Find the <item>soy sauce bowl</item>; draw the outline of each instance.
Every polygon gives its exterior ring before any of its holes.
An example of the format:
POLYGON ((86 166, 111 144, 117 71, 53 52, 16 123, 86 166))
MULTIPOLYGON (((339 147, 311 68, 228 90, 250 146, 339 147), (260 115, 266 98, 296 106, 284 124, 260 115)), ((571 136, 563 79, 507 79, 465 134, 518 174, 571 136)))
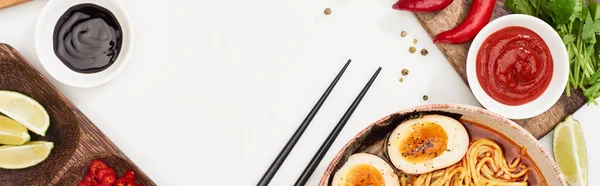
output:
POLYGON ((55 79, 69 86, 86 88, 87 87, 93 87, 101 85, 109 81, 115 77, 127 63, 133 46, 134 40, 132 36, 133 30, 132 23, 128 14, 124 7, 120 4, 118 0, 52 0, 46 4, 38 19, 35 32, 35 40, 36 50, 40 61, 44 69, 55 79), (105 8, 113 14, 121 27, 122 33, 122 41, 118 56, 112 65, 102 71, 91 73, 83 73, 74 71, 64 64, 57 56, 54 51, 54 33, 55 27, 60 17, 71 7, 85 3, 90 3, 105 8))
POLYGON ((568 80, 569 66, 569 60, 566 48, 561 38, 553 28, 542 20, 532 16, 519 14, 512 14, 498 18, 486 25, 478 34, 473 41, 469 49, 466 63, 467 79, 472 92, 481 105, 487 109, 508 118, 515 119, 524 119, 536 116, 550 109, 558 100, 564 92, 568 80), (476 59, 483 42, 492 34, 501 29, 512 26, 522 27, 532 31, 539 35, 546 44, 550 52, 551 57, 553 61, 553 68, 552 77, 548 86, 540 96, 533 100, 524 104, 518 105, 509 105, 501 103, 486 93, 482 87, 477 76, 476 59))

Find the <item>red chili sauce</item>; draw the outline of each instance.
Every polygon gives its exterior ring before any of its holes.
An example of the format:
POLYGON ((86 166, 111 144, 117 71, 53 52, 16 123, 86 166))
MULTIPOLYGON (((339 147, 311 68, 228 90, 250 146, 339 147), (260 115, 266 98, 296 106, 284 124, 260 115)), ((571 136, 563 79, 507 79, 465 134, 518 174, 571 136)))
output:
POLYGON ((553 61, 548 47, 541 37, 534 32, 526 28, 513 26, 514 27, 507 27, 497 31, 486 38, 479 49, 476 59, 476 69, 479 82, 484 91, 495 100, 506 105, 521 105, 532 101, 539 97, 548 87, 553 75, 553 61))

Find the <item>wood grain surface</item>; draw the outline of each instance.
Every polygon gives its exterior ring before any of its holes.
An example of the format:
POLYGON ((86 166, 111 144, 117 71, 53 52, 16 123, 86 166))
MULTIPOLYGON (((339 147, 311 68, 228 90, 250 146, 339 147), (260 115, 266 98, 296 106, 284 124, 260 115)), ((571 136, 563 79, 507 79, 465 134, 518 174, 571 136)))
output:
MULTIPOLYGON (((556 124, 564 119, 568 115, 573 113, 583 106, 586 100, 580 91, 573 91, 569 98, 564 93, 555 105, 547 111, 542 114, 532 118, 521 120, 513 120, 517 123, 533 134, 538 139, 550 132, 556 124)), ((444 31, 450 30, 460 24, 470 10, 471 4, 471 0, 453 0, 455 1, 442 11, 429 13, 416 13, 415 15, 421 24, 432 38, 444 31)), ((460 75, 464 81, 468 84, 466 70, 466 59, 470 43, 460 44, 437 44, 438 48, 442 51, 450 63, 460 75)), ((498 0, 495 5, 495 9, 493 14, 492 19, 512 13, 504 7, 504 0, 498 0)))
POLYGON ((32 1, 33 0, 0 0, 0 9, 3 9, 14 6, 24 3, 32 1))
MULTIPOLYGON (((119 177, 128 169, 133 169, 138 175, 137 183, 141 183, 148 186, 156 184, 130 160, 77 108, 46 79, 11 46, 4 44, 0 44, 0 89, 16 91, 32 97, 45 107, 50 117, 50 126, 45 137, 39 136, 32 133, 32 141, 37 140, 52 141, 55 145, 47 160, 33 167, 17 170, 0 169, 0 186, 44 186, 49 185, 74 186, 85 177, 89 163, 95 159, 100 159, 105 161, 107 165, 114 168, 119 177)), ((118 127, 118 122, 113 124, 118 127)))

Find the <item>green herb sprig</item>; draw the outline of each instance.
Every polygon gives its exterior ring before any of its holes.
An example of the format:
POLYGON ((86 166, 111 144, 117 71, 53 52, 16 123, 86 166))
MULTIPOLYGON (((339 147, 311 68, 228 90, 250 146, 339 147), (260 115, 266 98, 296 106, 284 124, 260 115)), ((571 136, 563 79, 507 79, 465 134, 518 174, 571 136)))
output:
POLYGON ((571 96, 571 89, 581 89, 588 102, 597 105, 596 98, 600 97, 600 43, 596 41, 600 40, 600 5, 593 0, 586 2, 586 0, 506 0, 505 5, 514 13, 531 15, 540 18, 552 26, 558 33, 562 39, 567 49, 569 56, 570 69, 569 70, 569 80, 566 87, 566 92, 567 96, 571 96))

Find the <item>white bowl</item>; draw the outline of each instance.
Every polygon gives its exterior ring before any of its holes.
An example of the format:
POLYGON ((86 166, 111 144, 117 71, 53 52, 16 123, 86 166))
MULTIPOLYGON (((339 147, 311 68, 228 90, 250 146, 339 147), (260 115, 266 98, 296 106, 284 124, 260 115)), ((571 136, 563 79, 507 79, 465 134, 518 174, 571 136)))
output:
POLYGON ((65 84, 76 87, 94 87, 106 83, 116 76, 126 64, 128 60, 134 40, 132 36, 133 30, 130 18, 128 14, 120 3, 116 0, 51 0, 46 5, 39 17, 36 27, 35 36, 36 51, 42 65, 49 74, 57 80, 65 84), (59 18, 71 7, 83 3, 90 3, 98 5, 107 9, 114 14, 121 27, 123 35, 122 38, 122 44, 119 55, 114 63, 109 67, 102 71, 94 73, 82 73, 76 72, 67 67, 54 53, 53 44, 53 35, 54 29, 59 18))
POLYGON ((473 41, 468 52, 466 67, 468 82, 472 92, 481 105, 491 111, 512 119, 522 119, 534 117, 544 112, 553 106, 561 96, 568 80, 569 66, 569 61, 567 51, 565 46, 557 32, 549 25, 540 19, 532 16, 519 14, 512 14, 498 18, 486 25, 477 35, 473 41), (491 34, 501 29, 510 26, 520 26, 531 30, 538 34, 545 42, 548 47, 554 63, 552 78, 548 87, 539 97, 532 101, 518 106, 507 105, 499 102, 488 95, 482 88, 479 82, 476 71, 476 59, 478 51, 483 41, 491 34))

